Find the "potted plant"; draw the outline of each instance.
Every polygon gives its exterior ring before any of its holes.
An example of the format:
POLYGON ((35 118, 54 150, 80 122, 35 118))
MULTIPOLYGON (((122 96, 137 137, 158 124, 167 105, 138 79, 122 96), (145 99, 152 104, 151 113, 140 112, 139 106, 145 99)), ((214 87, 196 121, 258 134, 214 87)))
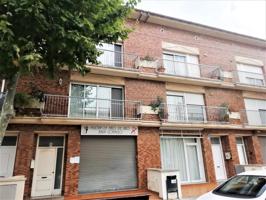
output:
POLYGON ((230 122, 229 121, 229 119, 230 111, 228 103, 223 103, 219 106, 225 109, 220 109, 219 113, 219 117, 220 121, 230 122))
POLYGON ((16 93, 14 100, 14 105, 16 112, 17 115, 31 115, 29 116, 36 115, 40 116, 40 109, 43 108, 44 104, 44 93, 35 86, 31 86, 31 93, 29 94, 21 92, 22 93, 16 93))
POLYGON ((158 72, 164 73, 165 71, 165 70, 164 66, 161 65, 157 68, 158 72))
POLYGON ((158 96, 156 100, 151 102, 149 105, 154 112, 158 113, 158 114, 160 118, 160 119, 164 119, 168 116, 165 116, 166 112, 165 114, 165 109, 163 105, 163 98, 158 96))

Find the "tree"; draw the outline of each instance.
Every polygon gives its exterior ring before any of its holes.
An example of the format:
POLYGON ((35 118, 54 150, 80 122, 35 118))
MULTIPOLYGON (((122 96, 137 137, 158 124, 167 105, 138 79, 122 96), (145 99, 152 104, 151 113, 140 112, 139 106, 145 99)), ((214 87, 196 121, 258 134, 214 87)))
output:
POLYGON ((111 43, 127 37, 129 30, 125 25, 125 19, 136 4, 136 0, 129 0, 125 4, 123 0, 0 0, 0 79, 5 79, 7 93, 0 114, 0 146, 10 119, 14 116, 14 110, 13 105, 16 88, 20 75, 27 73, 36 73, 40 68, 52 75, 58 72, 61 68, 66 67, 70 70, 76 70, 83 74, 88 71, 85 65, 87 61, 93 63, 97 63, 97 57, 99 54, 95 46, 103 42, 111 43))

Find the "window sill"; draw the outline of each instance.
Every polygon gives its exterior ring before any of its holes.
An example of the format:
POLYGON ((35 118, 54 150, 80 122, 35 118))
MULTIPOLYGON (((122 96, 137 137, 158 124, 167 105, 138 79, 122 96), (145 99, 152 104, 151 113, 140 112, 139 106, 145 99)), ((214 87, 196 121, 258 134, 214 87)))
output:
POLYGON ((192 185, 203 184, 209 183, 210 182, 202 181, 199 181, 195 182, 186 182, 182 183, 181 181, 181 186, 183 186, 184 184, 184 186, 188 185, 192 185))

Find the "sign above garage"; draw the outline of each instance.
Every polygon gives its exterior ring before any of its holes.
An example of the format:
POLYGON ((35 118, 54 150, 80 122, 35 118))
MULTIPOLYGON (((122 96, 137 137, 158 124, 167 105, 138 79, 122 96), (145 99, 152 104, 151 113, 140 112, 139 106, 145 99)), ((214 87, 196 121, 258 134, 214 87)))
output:
POLYGON ((131 127, 113 126, 90 126, 92 125, 88 126, 84 125, 86 126, 81 126, 81 135, 96 135, 98 136, 103 135, 120 136, 137 136, 138 134, 138 127, 131 127))

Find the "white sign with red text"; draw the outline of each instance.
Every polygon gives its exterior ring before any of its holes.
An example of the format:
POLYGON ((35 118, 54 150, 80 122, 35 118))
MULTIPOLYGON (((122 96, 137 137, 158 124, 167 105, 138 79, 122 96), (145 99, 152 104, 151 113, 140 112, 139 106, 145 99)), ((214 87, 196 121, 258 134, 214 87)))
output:
POLYGON ((137 136, 138 134, 138 127, 131 127, 115 126, 111 126, 87 125, 89 126, 83 125, 81 128, 81 135, 91 135, 98 136, 102 135, 107 136, 109 135, 114 136, 137 136))

